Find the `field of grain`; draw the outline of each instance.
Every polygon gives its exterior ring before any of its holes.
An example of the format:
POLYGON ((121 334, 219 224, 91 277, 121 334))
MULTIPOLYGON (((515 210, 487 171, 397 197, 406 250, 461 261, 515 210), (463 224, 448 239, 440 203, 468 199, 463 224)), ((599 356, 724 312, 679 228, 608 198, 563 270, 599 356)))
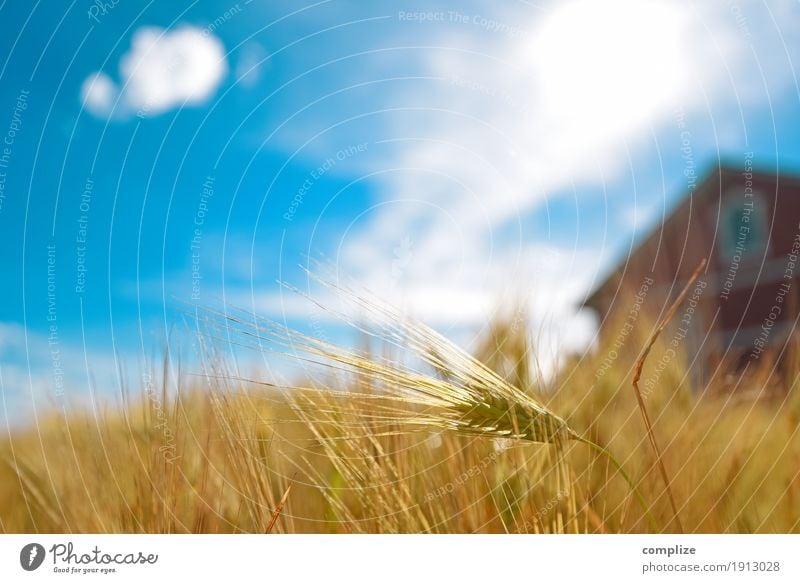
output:
POLYGON ((681 353, 665 362, 663 340, 657 340, 642 374, 642 397, 661 456, 657 459, 631 383, 636 362, 653 329, 642 321, 622 344, 602 340, 588 356, 564 363, 556 376, 545 379, 538 371, 529 332, 512 320, 494 322, 474 359, 420 324, 394 321, 377 321, 361 351, 346 350, 277 328, 228 319, 224 325, 245 343, 279 339, 329 371, 289 389, 234 379, 218 361, 206 381, 180 373, 178 393, 148 386, 123 407, 51 415, 34 427, 16 431, 0 440, 0 532, 145 533, 625 533, 635 532, 800 533, 800 393, 796 387, 800 364, 794 365, 776 381, 767 366, 731 393, 693 386, 681 353))

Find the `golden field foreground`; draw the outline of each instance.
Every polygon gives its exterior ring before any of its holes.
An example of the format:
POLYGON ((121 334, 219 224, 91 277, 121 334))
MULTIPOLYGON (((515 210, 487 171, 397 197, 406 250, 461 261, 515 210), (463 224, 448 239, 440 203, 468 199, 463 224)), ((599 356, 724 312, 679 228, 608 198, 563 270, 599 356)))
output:
POLYGON ((677 512, 676 520, 631 382, 637 358, 653 328, 641 324, 622 346, 600 345, 590 357, 564 365, 556 378, 542 383, 525 357, 533 348, 515 321, 496 322, 473 360, 423 326, 389 324, 359 352, 345 352, 320 341, 234 320, 224 324, 246 342, 269 336, 333 367, 312 389, 284 389, 237 381, 217 367, 210 375, 213 382, 184 377, 178 397, 147 387, 138 403, 98 413, 55 414, 37 426, 0 441, 0 532, 295 533, 617 533, 621 532, 800 533, 800 392, 796 387, 800 364, 792 364, 782 382, 770 382, 768 365, 733 392, 694 391, 680 357, 655 367, 666 349, 658 340, 642 373, 643 395, 677 512), (427 374, 405 365, 405 357, 386 347, 386 339, 422 359, 427 374), (630 478, 630 484, 602 449, 611 453, 630 478))

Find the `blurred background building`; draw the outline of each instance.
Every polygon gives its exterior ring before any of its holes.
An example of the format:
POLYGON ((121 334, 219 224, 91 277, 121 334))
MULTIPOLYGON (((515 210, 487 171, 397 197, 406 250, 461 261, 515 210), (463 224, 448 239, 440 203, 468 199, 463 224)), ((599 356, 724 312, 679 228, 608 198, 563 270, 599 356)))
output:
POLYGON ((615 322, 614 311, 629 312, 632 301, 640 304, 643 312, 662 318, 704 258, 707 264, 671 323, 671 333, 692 362, 694 375, 706 385, 721 379, 728 385, 758 365, 778 373, 792 353, 789 341, 795 337, 798 312, 800 232, 800 177, 753 170, 747 158, 743 167, 718 165, 672 209, 665 212, 664 218, 594 291, 585 304, 598 312, 604 324, 615 322))

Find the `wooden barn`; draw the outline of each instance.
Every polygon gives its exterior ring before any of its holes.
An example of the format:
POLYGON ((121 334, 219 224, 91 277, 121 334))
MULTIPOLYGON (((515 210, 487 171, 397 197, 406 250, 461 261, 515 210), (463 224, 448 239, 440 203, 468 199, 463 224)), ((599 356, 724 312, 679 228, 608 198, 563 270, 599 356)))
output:
POLYGON ((670 332, 693 361, 691 374, 701 386, 720 379, 730 382, 755 369, 780 371, 790 354, 791 339, 797 334, 800 286, 800 178, 754 171, 749 160, 740 168, 718 166, 684 198, 648 236, 625 257, 611 275, 594 290, 584 305, 596 310, 600 318, 601 334, 619 334, 618 315, 647 311, 653 318, 662 316, 703 258, 708 260, 707 266, 676 315, 670 332))

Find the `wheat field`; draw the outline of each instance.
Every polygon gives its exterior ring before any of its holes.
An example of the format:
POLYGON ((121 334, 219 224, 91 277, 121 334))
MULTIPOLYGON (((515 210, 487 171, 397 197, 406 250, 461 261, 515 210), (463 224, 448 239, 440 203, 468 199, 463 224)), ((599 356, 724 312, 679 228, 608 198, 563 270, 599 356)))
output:
MULTIPOLYGON (((770 378, 770 369, 747 380, 757 390, 715 391, 692 386, 685 357, 673 358, 643 396, 661 456, 656 460, 631 382, 636 361, 652 329, 642 322, 621 347, 602 340, 590 355, 564 363, 556 375, 545 379, 537 367, 529 332, 512 319, 495 321, 473 358, 420 323, 406 323, 396 314, 378 310, 362 350, 345 349, 269 324, 227 317, 221 325, 246 345, 270 339, 321 365, 323 372, 290 388, 267 385, 256 376, 241 380, 216 359, 203 380, 177 372, 179 391, 148 387, 121 406, 52 414, 36 426, 11 433, 0 442, 0 531, 7 533, 626 533, 638 532, 800 533, 800 396, 795 386, 800 364, 793 365, 779 381, 770 378), (658 467, 666 471, 668 489, 658 467)), ((642 379, 653 378, 655 363, 646 362, 642 379)), ((658 339, 651 350, 655 361, 665 348, 658 339)))

